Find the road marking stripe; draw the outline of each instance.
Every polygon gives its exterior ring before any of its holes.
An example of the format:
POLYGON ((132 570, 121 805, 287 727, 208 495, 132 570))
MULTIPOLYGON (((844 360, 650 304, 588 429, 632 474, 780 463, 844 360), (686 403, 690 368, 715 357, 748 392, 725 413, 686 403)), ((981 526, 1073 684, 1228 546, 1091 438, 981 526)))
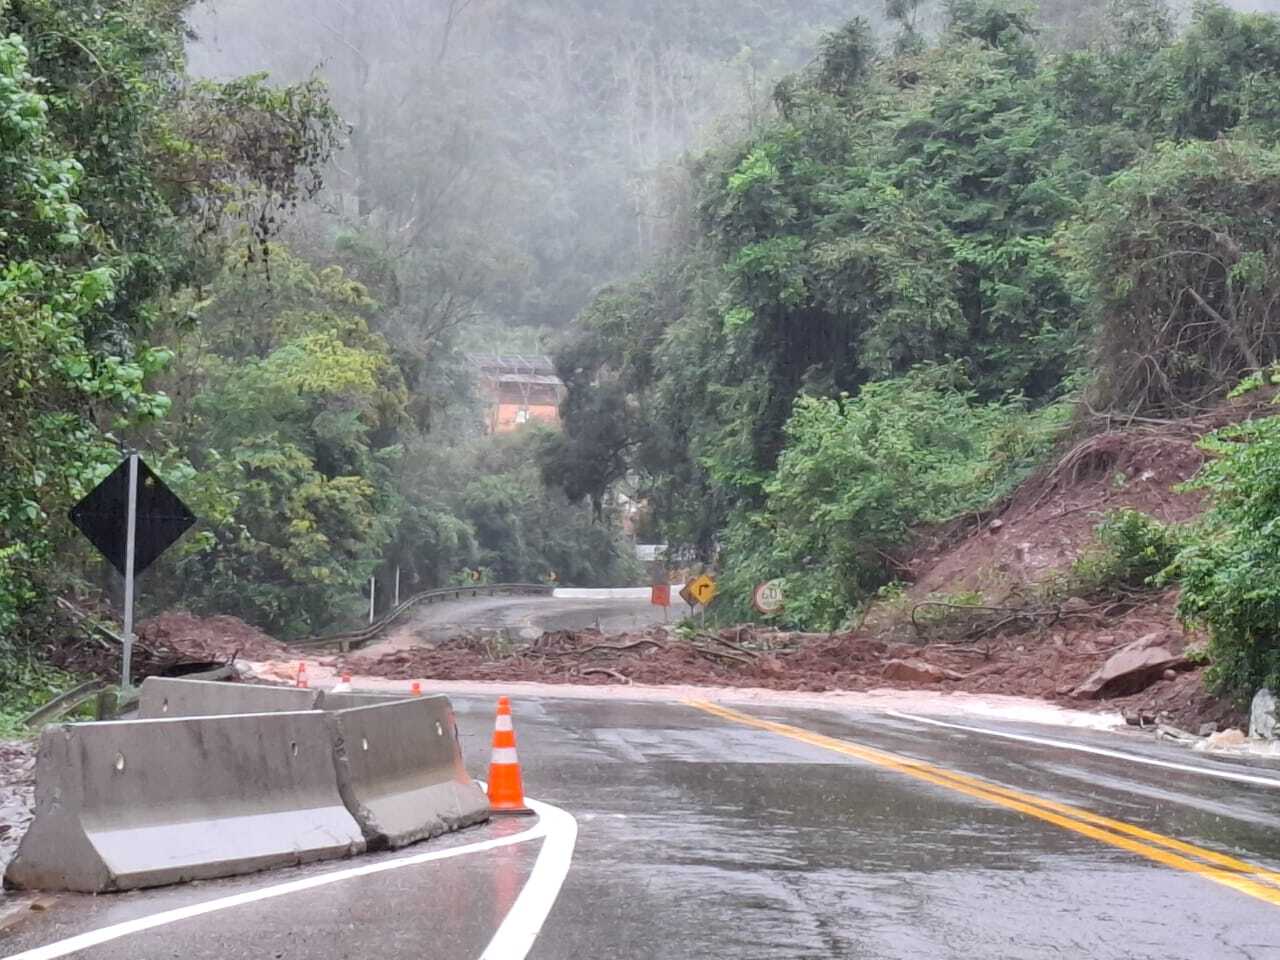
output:
POLYGON ((1276 906, 1280 906, 1280 888, 1266 882, 1277 879, 1277 874, 1264 868, 1075 808, 1011 790, 919 761, 815 733, 785 724, 764 720, 705 701, 687 701, 688 705, 723 719, 775 733, 779 735, 871 763, 1032 817, 1133 853, 1163 865, 1195 874, 1276 906), (1179 850, 1206 861, 1222 864, 1213 866, 1190 859, 1171 850, 1179 850), (1158 841, 1165 849, 1140 842, 1138 836, 1158 841), (1122 826, 1123 832, 1111 832, 1122 826))
POLYGON ((1023 734, 993 730, 947 722, 888 709, 887 715, 920 723, 1022 742, 1044 745, 1112 758, 1226 780, 1280 789, 1280 779, 1226 770, 1217 770, 1204 767, 1147 757, 1137 754, 1023 734))
MULTIPOLYGON (((1007 787, 975 779, 953 771, 944 771, 945 775, 955 780, 1022 801, 1027 802, 1165 847, 1183 853, 1206 860, 1228 869, 1255 876, 1274 884, 1280 887, 1280 873, 1221 853, 1203 848, 1160 834, 1149 831, 1127 822, 1116 820, 1079 808, 1072 807, 1045 798, 1023 793, 1007 787)), ((1119 754, 1123 759, 1129 755, 1119 754)))
MULTIPOLYGON (((309 890, 360 877, 515 845, 543 838, 550 844, 554 838, 557 851, 545 873, 553 875, 561 866, 566 835, 570 837, 568 851, 571 857, 577 830, 576 819, 559 808, 526 798, 527 804, 539 814, 539 821, 529 829, 512 835, 392 860, 382 861, 258 889, 127 921, 12 955, 3 960, 54 960, 121 938, 212 913, 309 890)), ((527 931, 535 918, 537 922, 521 953, 512 944, 526 942, 507 939, 506 948, 512 952, 492 954, 487 950, 482 960, 523 960, 544 918, 536 918, 536 909, 550 910, 555 898, 540 895, 521 909, 518 917, 520 929, 527 931)), ((524 895, 523 890, 512 909, 519 907, 524 895)), ((553 889, 558 893, 562 875, 553 889)), ((543 858, 541 851, 534 871, 543 858)), ((507 926, 505 919, 498 932, 507 926)))
POLYGON ((1116 832, 1158 845, 1276 885, 1280 889, 1280 873, 1224 854, 1156 833, 1126 822, 1112 819, 1081 808, 1074 807, 1034 795, 1027 794, 999 785, 975 779, 962 774, 946 771, 948 779, 1017 801, 1030 804, 1116 832))
POLYGON ((526 798, 526 803, 535 811, 546 826, 546 838, 524 887, 481 956, 480 960, 522 960, 530 950, 557 899, 570 867, 576 843, 577 823, 571 815, 556 807, 526 798))

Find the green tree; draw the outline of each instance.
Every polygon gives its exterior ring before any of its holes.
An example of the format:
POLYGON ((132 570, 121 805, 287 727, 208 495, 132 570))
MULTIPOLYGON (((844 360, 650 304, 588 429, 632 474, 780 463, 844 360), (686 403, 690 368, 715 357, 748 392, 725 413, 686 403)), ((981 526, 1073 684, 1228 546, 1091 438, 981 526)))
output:
POLYGON ((1280 359, 1280 334, 1271 318, 1272 305, 1280 289, 1274 219, 1280 209, 1280 153, 1244 140, 1166 146, 1098 187, 1078 220, 1066 231, 1063 249, 1072 260, 1074 280, 1096 334, 1091 402, 1099 409, 1162 413, 1195 411, 1224 396, 1241 376, 1280 359))
POLYGON ((341 616, 345 604, 381 565, 402 507, 395 480, 401 454, 396 432, 405 417, 409 396, 386 341, 369 327, 378 307, 363 286, 348 279, 339 268, 317 270, 274 243, 267 250, 274 267, 269 278, 246 263, 243 252, 232 253, 200 312, 200 324, 174 340, 175 364, 166 379, 182 399, 166 435, 175 451, 188 458, 194 469, 184 474, 184 487, 206 522, 204 532, 184 546, 177 566, 183 601, 201 609, 238 615, 289 636, 317 632, 341 616))
POLYGON ((1280 417, 1274 416, 1220 431, 1203 444, 1213 458, 1193 484, 1212 495, 1212 507, 1167 575, 1182 580, 1179 615, 1191 624, 1206 627, 1209 633, 1210 680, 1218 690, 1244 703, 1258 687, 1280 688, 1280 638, 1275 625, 1280 621, 1280 489, 1280 417))
POLYGON ((474 448, 468 471, 471 478, 459 491, 460 512, 475 530, 479 565, 492 571, 496 580, 508 582, 545 582, 552 572, 560 583, 584 586, 614 586, 639 582, 642 572, 634 554, 617 534, 617 525, 599 522, 592 510, 570 504, 559 490, 545 490, 538 464, 538 450, 554 439, 554 435, 534 425, 515 434, 487 439, 474 448))
POLYGON ((37 92, 23 41, 12 35, 0 40, 0 263, 0 427, 6 438, 0 454, 0 634, 11 648, 19 617, 40 601, 41 578, 57 541, 50 525, 87 487, 114 455, 97 422, 119 423, 163 414, 167 401, 143 390, 144 377, 164 357, 148 351, 132 361, 95 352, 86 341, 86 326, 114 299, 116 274, 109 266, 93 266, 93 236, 75 196, 83 169, 56 144, 50 132, 48 99, 37 92))
POLYGON ((112 467, 120 440, 142 441, 171 405, 154 383, 172 354, 153 345, 150 334, 161 322, 173 322, 191 299, 182 291, 207 280, 225 244, 244 239, 259 253, 294 204, 318 191, 320 174, 343 129, 314 82, 277 90, 258 78, 224 84, 191 84, 182 69, 186 3, 86 0, 0 1, 0 195, 0 423, 9 438, 0 452, 0 635, 31 648, 51 592, 79 572, 66 562, 56 572, 50 559, 71 537, 65 509, 112 467))
MULTIPOLYGON (((559 353, 569 392, 566 440, 550 452, 546 475, 576 495, 602 500, 612 483, 637 480, 664 535, 710 560, 722 542, 743 558, 756 538, 747 522, 782 495, 778 475, 795 441, 787 426, 800 407, 901 379, 920 364, 960 365, 978 403, 1050 407, 1085 383, 1094 409, 1157 414, 1213 402, 1245 374, 1276 359, 1267 305, 1274 297, 1271 191, 1276 19, 1200 2, 1182 34, 1159 0, 1120 0, 1106 5, 1108 26, 1085 48, 1042 43, 1028 8, 1001 0, 955 0, 944 5, 944 29, 933 39, 880 50, 860 22, 830 35, 813 65, 779 84, 775 119, 690 164, 695 186, 686 240, 648 276, 608 289, 583 313, 559 353)), ((907 30, 919 11, 910 4, 889 4, 887 14, 907 30)))
POLYGON ((961 513, 979 510, 1008 494, 1053 444, 1062 422, 1063 407, 1029 414, 1021 403, 981 403, 967 386, 958 368, 921 367, 904 377, 868 384, 854 397, 800 399, 786 428, 788 443, 767 485, 765 509, 741 517, 729 527, 724 554, 726 596, 737 599, 736 615, 747 614, 745 600, 757 582, 782 577, 787 588, 788 618, 801 625, 836 628, 895 574, 893 553, 912 540, 914 527, 944 522, 961 513))

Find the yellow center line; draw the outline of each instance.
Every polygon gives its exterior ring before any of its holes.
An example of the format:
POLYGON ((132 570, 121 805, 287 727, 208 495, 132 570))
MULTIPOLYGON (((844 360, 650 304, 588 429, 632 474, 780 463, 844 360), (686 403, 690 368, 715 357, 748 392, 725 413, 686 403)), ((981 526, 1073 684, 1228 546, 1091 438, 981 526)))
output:
POLYGON ((1263 867, 1082 809, 983 781, 914 759, 819 734, 790 725, 761 719, 706 701, 686 701, 688 705, 726 720, 764 730, 804 743, 880 766, 1023 814, 1135 854, 1162 865, 1192 873, 1268 903, 1280 907, 1280 874, 1263 867))

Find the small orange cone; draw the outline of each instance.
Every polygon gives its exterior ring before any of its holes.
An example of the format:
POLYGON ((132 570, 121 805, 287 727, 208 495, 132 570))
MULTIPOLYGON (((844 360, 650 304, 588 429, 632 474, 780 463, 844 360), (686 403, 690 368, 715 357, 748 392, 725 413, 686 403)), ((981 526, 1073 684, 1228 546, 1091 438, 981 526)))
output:
POLYGON ((488 788, 488 797, 493 813, 518 814, 533 814, 531 810, 525 805, 520 767, 516 749, 516 743, 509 698, 503 695, 498 701, 488 788))
POLYGON ((421 682, 416 680, 411 683, 411 695, 416 696, 420 696, 422 693, 421 682))
POLYGON ((306 661, 300 661, 298 665, 296 686, 300 688, 308 688, 309 684, 306 674, 306 661))

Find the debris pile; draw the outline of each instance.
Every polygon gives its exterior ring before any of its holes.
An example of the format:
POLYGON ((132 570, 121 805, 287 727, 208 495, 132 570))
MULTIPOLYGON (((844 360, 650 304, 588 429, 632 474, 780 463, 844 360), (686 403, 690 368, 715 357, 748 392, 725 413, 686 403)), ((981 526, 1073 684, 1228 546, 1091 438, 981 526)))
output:
POLYGON ((287 659, 297 655, 262 631, 233 616, 200 617, 184 611, 174 611, 149 619, 140 625, 137 632, 142 643, 150 648, 171 653, 191 661, 227 661, 234 658, 256 661, 287 659))
MULTIPOLYGON (((802 634, 747 627, 696 633, 658 626, 636 634, 606 635, 594 630, 551 632, 529 641, 490 633, 469 635, 432 646, 399 650, 376 656, 354 654, 323 662, 339 671, 384 678, 602 684, 704 685, 818 692, 892 687, 1035 697, 1083 708, 1099 701, 1132 714, 1137 722, 1189 723, 1207 718, 1226 725, 1240 720, 1234 707, 1214 699, 1200 688, 1202 670, 1184 657, 1185 637, 1160 628, 1163 615, 1150 607, 1138 607, 1102 630, 1092 621, 1067 621, 1038 632, 1008 632, 973 642, 898 643, 862 634, 802 634)), ((1162 609, 1170 600, 1162 597, 1151 604, 1162 609)))
MULTIPOLYGON (((132 662, 135 684, 146 676, 180 674, 191 668, 227 663, 236 658, 250 660, 286 659, 297 655, 262 631, 237 618, 229 616, 200 617, 184 611, 173 611, 144 621, 137 627, 132 662)), ((65 627, 59 631, 49 645, 49 659, 62 669, 81 676, 118 677, 122 651, 119 629, 106 605, 94 606, 83 601, 76 604, 59 600, 65 627)))

